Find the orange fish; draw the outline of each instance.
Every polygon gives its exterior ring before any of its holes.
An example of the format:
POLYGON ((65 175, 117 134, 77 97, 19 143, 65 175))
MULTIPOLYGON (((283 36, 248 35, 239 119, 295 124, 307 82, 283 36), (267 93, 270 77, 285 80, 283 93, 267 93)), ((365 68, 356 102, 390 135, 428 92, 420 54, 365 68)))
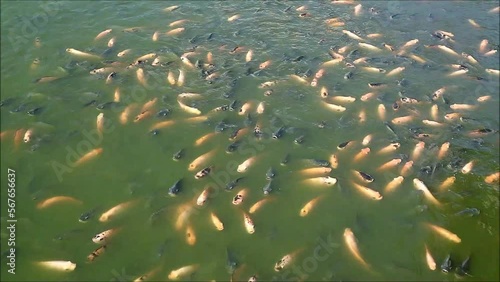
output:
POLYGON ((36 205, 38 209, 46 208, 53 205, 54 204, 58 203, 63 202, 78 204, 82 204, 82 202, 72 197, 66 196, 55 196, 42 201, 36 205))
POLYGON ((103 149, 104 148, 97 148, 90 151, 84 155, 74 163, 74 166, 77 166, 82 164, 92 159, 93 159, 102 153, 103 149))

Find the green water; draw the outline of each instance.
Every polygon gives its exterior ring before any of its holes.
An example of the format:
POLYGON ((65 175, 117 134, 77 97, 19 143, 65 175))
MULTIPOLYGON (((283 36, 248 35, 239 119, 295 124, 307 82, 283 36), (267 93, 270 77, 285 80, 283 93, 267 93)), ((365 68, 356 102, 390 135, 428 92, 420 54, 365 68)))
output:
POLYGON ((484 177, 498 171, 499 148, 498 133, 481 137, 481 143, 466 134, 473 129, 499 127, 499 77, 485 72, 484 68, 499 69, 498 53, 486 58, 478 53, 479 41, 489 39, 489 48, 498 49, 499 16, 489 12, 499 2, 417 1, 363 2, 363 14, 355 18, 353 5, 332 4, 327 1, 205 2, 93 2, 87 1, 55 2, 1 1, 1 99, 15 98, 1 109, 1 132, 9 131, 1 141, 1 195, 2 281, 130 281, 158 267, 152 281, 165 281, 171 270, 198 263, 198 271, 184 280, 230 280, 226 265, 226 248, 232 252, 239 264, 233 280, 247 281, 254 274, 260 281, 281 280, 331 281, 362 280, 499 281, 499 239, 498 184, 486 185, 484 177), (220 120, 243 126, 244 117, 233 111, 214 113, 207 122, 189 123, 184 119, 194 116, 179 109, 177 94, 185 92, 201 93, 204 97, 190 100, 203 114, 236 98, 239 106, 248 101, 253 103, 251 118, 262 126, 266 134, 261 141, 246 133, 239 151, 226 155, 231 127, 200 146, 193 146, 196 139, 212 131, 220 120), (134 70, 119 72, 116 82, 105 84, 105 77, 91 76, 88 71, 104 66, 100 61, 84 61, 65 52, 66 47, 101 55, 110 37, 116 36, 116 45, 106 60, 119 60, 128 64, 141 55, 154 52, 174 62, 164 67, 144 66, 149 87, 139 86, 134 70), (320 64, 330 59, 328 48, 349 45, 360 50, 359 57, 381 58, 366 65, 390 69, 405 65, 404 73, 391 77, 339 65, 328 67, 317 88, 287 79, 290 74, 318 71, 320 64), (443 96, 452 103, 479 104, 474 111, 456 111, 475 122, 445 121, 443 115, 452 111, 447 103, 437 101, 442 129, 425 126, 420 120, 430 118, 431 103, 424 102, 394 111, 390 108, 401 90, 422 102, 443 85, 449 88, 443 96), (400 154, 412 155, 416 142, 408 128, 418 127, 432 135, 412 172, 393 193, 384 193, 384 186, 399 174, 401 166, 379 173, 376 168, 400 154), (165 118, 176 122, 153 136, 148 129, 161 119, 153 117, 137 123, 120 124, 119 115, 130 102, 141 105, 157 96, 155 111, 166 108, 172 112, 165 118), (381 48, 384 42, 397 48, 411 39, 420 39, 412 52, 428 61, 425 65, 396 57, 384 48, 380 54, 357 47, 357 41, 344 35, 341 29, 384 35, 368 42, 381 48), (312 166, 303 159, 327 159, 335 152, 340 164, 330 175, 339 181, 332 187, 306 185, 298 171, 312 166), (207 184, 216 189, 206 206, 195 209, 189 220, 198 238, 194 247, 186 244, 184 231, 174 230, 178 206, 195 200, 207 184), (16 186, 15 274, 8 273, 8 257, 7 168, 15 170, 16 186), (394 126, 402 146, 395 152, 380 156, 374 153, 395 140, 376 113, 380 102, 387 107, 387 120, 412 113, 410 107, 420 113, 410 125, 394 126), (199 73, 184 66, 178 57, 196 44, 200 47, 190 61, 203 60, 210 50, 221 77, 210 85, 199 73), (244 230, 243 213, 264 196, 265 174, 269 167, 276 169, 271 201, 251 216, 257 230, 251 235, 244 230), (466 52, 478 59, 481 67, 471 67, 467 76, 445 77, 451 70, 447 65, 467 62, 463 59, 423 45, 446 44, 459 53, 466 52), (370 173, 376 180, 367 186, 380 192, 385 197, 378 202, 365 197, 352 187, 353 169, 370 173), (335 113, 321 106, 320 86, 328 87, 330 94, 356 97, 344 113, 335 113), (208 164, 215 166, 213 174, 197 181, 187 165, 198 156, 215 149, 217 153, 208 164), (86 257, 99 246, 90 240, 95 234, 114 227, 121 230, 108 241, 106 252, 89 264, 86 257), (439 265, 450 253, 455 267, 471 255, 470 276, 460 277, 440 272, 439 265), (343 239, 344 228, 353 229, 362 256, 371 266, 371 271, 363 267, 347 249, 343 239), (430 145, 450 141, 450 151, 432 175, 419 173, 419 169, 436 163, 436 151, 430 145), (39 267, 35 261, 68 260, 77 264, 75 271, 65 273, 39 267), (98 221, 100 214, 116 205, 135 199, 135 205, 104 224, 98 221), (427 201, 413 188, 413 178, 422 179, 442 205, 439 209, 427 201), (185 31, 177 36, 162 35, 156 43, 150 39, 154 31, 167 32, 169 23, 186 18, 185 31), (35 206, 44 199, 61 195, 75 197, 82 204, 57 204, 41 210, 35 206), (428 222, 449 229, 463 240, 457 245, 423 227, 428 222), (99 103, 111 101, 118 86, 124 102, 115 109, 97 110, 95 106, 82 106, 94 99, 99 103), (34 141, 15 147, 13 132, 21 128, 35 128, 34 141), (285 255, 301 249, 292 266, 279 273, 274 271, 274 264, 285 255), (457 157, 465 162, 476 161, 471 173, 465 175, 446 166, 457 157), (177 75, 180 67, 187 73, 184 87, 172 86, 165 80, 169 69, 177 75), (75 159, 94 148, 104 148, 101 156, 73 169, 75 159), (353 161, 366 134, 373 134, 370 154, 358 162, 353 161), (103 112, 111 127, 100 140, 94 135, 98 113, 103 112), (454 43, 440 42, 429 34, 438 29, 454 33, 454 43), (324 196, 306 218, 298 216, 305 203, 318 196, 324 196), (241 188, 249 188, 248 196, 239 207, 231 204, 232 198, 241 188), (264 96, 259 83, 280 79, 271 96, 264 96), (426 267, 424 243, 428 247, 438 266, 434 272, 426 267), (256 162, 243 174, 236 172, 235 166, 255 155, 256 162), (226 229, 219 233, 209 220, 212 211, 223 220, 226 229), (245 75, 247 68, 258 69, 258 64, 271 59, 271 66, 254 76, 245 75), (182 189, 177 197, 168 197, 168 188, 182 177, 182 189), (339 17, 346 23, 344 27, 326 27, 324 19, 339 17), (241 176, 245 177, 232 192, 223 191, 226 183, 241 176), (289 128, 279 140, 270 139, 270 133, 282 125, 289 128), (86 223, 78 222, 79 215, 97 207, 97 213, 86 223), (452 174, 457 179, 450 188, 440 191, 436 188, 452 174), (481 214, 471 217, 455 215, 466 208, 478 208, 481 214), (65 76, 53 82, 38 84, 32 81, 43 76, 65 76), (381 98, 362 102, 358 99, 367 92, 377 92, 381 98), (377 81, 389 84, 384 90, 372 90, 366 85, 377 81), (111 27, 113 34, 94 42, 94 36, 111 27), (295 8, 305 4, 310 17, 301 18, 295 8), (255 114, 256 105, 263 100, 267 106, 264 115, 255 114), (341 152, 337 145, 350 139, 358 142, 341 152), (116 52, 132 48, 131 56, 116 58, 116 52), (247 49, 255 51, 252 63, 244 63, 247 49), (175 163, 171 155, 184 148, 184 157, 175 163), (477 103, 476 98, 485 95, 493 96, 488 103, 477 103), (141 26, 139 33, 122 33, 122 29, 141 26), (31 117, 26 111, 42 106, 40 114, 31 117), (229 50, 242 45, 246 51, 230 55, 229 50), (358 123, 359 111, 366 111, 366 122, 358 123), (152 222, 149 216, 164 207, 164 211, 152 222), (177 4, 181 8, 169 13, 162 9, 177 4), (37 69, 29 69, 35 57, 41 60, 37 69), (304 143, 298 146, 292 140, 304 134, 304 143), (279 163, 287 153, 291 159, 285 167, 279 163), (242 18, 228 23, 227 18, 238 13, 242 18), (355 74, 349 81, 342 78, 349 70, 355 74), (404 87, 396 85, 403 77, 410 83, 404 87), (475 28, 467 21, 472 18, 483 28, 475 28), (297 63, 284 58, 305 57, 297 63), (34 38, 41 38, 41 47, 35 47, 34 38), (323 130, 314 125, 326 120, 323 130), (374 7, 379 14, 370 14, 369 8, 374 7), (10 112, 25 103, 19 112, 10 112), (222 96, 232 90, 232 98, 222 96), (465 79, 480 76, 483 80, 465 79), (197 35, 197 42, 188 42, 197 35))

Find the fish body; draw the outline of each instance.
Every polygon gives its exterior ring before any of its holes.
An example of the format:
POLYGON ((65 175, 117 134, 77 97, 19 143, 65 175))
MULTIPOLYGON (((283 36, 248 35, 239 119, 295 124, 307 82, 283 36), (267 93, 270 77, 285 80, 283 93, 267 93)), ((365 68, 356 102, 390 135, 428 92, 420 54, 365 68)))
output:
POLYGON ((194 264, 192 265, 185 266, 175 270, 173 270, 169 273, 168 278, 168 279, 173 280, 178 280, 189 275, 193 274, 199 266, 200 265, 194 264))
POLYGON ((100 222, 106 222, 108 221, 122 212, 126 209, 132 206, 135 202, 135 200, 131 200, 133 201, 124 202, 117 205, 108 210, 101 215, 99 219, 100 222))
POLYGON ((255 226, 253 222, 253 221, 248 214, 244 213, 243 212, 244 219, 244 223, 246 231, 250 234, 253 234, 255 231, 255 226))
POLYGON ((357 240, 354 234, 350 228, 346 228, 343 234, 344 242, 346 245, 348 249, 358 262, 359 261, 364 267, 369 267, 368 263, 367 263, 361 255, 359 249, 358 250, 357 240))
POLYGON ((168 194, 173 197, 174 196, 175 196, 179 193, 181 189, 181 185, 182 179, 178 179, 168 190, 168 194))
POLYGON ((40 261, 36 263, 43 267, 54 270, 67 272, 75 270, 77 264, 70 261, 40 261))

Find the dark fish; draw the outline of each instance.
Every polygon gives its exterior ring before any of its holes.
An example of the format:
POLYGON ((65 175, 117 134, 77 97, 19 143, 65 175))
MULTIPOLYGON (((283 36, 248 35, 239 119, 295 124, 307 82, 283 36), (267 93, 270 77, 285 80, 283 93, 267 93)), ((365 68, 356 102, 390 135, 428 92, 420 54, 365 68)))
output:
POLYGON ((155 130, 151 130, 150 133, 151 135, 155 136, 159 134, 161 132, 157 129, 153 129, 155 130))
POLYGON ((266 173, 266 179, 269 180, 273 179, 275 176, 275 172, 273 168, 271 166, 266 173))
POLYGON ((59 241, 67 239, 70 237, 77 235, 75 234, 79 234, 84 230, 80 229, 73 229, 69 231, 61 234, 56 235, 53 239, 55 241, 59 241))
POLYGON ((237 101, 238 100, 234 100, 230 103, 229 108, 230 111, 234 111, 236 109, 237 101))
POLYGON ((156 251, 156 255, 158 258, 162 257, 165 252, 167 244, 169 240, 167 238, 158 248, 157 253, 156 251))
POLYGON ((470 217, 479 215, 480 214, 480 210, 476 208, 467 208, 463 210, 456 213, 455 215, 458 216, 466 216, 470 217))
POLYGON ((9 105, 16 100, 13 98, 7 98, 1 101, 0 102, 0 107, 4 106, 8 106, 9 105))
POLYGON ((180 149, 180 150, 173 154, 173 160, 177 161, 177 160, 181 159, 184 153, 184 149, 180 149))
POLYGON ((399 138, 398 136, 391 125, 387 122, 384 122, 384 124, 388 130, 392 133, 397 137, 399 138))
POLYGON ((280 127, 279 129, 272 133, 272 137, 273 139, 277 139, 281 138, 285 130, 285 127, 281 126, 283 127, 280 127))
POLYGON ((263 187, 263 191, 265 195, 267 195, 271 193, 272 191, 272 180, 271 180, 263 187))
POLYGON ((244 125, 245 127, 249 127, 253 125, 253 121, 250 115, 250 113, 247 113, 246 118, 244 120, 244 125))
POLYGON ((297 144, 302 144, 304 141, 305 136, 303 135, 300 136, 294 139, 294 143, 297 144))
POLYGON ((379 87, 385 85, 384 83, 368 83, 368 86, 371 87, 379 87))
POLYGON ((348 80, 352 78, 353 74, 353 73, 349 71, 349 72, 346 73, 343 78, 346 80, 348 80))
POLYGON ((460 276, 471 275, 469 274, 470 266, 470 256, 468 256, 462 263, 461 265, 456 268, 456 274, 460 276))
POLYGON ((158 218, 158 216, 159 216, 165 211, 167 207, 163 207, 155 211, 150 215, 148 220, 150 224, 151 224, 155 223, 158 218))
POLYGON ((374 178, 370 175, 366 173, 361 171, 357 171, 362 178, 366 181, 369 182, 373 182, 374 180, 374 178))
POLYGON ((43 107, 37 107, 28 111, 27 112, 28 115, 33 116, 40 114, 42 111, 43 107))
POLYGON ((28 103, 23 103, 21 104, 17 107, 18 108, 13 109, 9 112, 14 113, 15 113, 19 112, 24 111, 27 106, 28 103))
POLYGON ((231 253, 227 247, 226 250, 226 268, 229 274, 233 274, 238 265, 237 261, 235 258, 234 254, 232 252, 231 253))
POLYGON ((181 180, 183 179, 180 179, 174 183, 169 189, 168 194, 171 196, 175 196, 180 192, 181 186, 181 180))
POLYGON ((101 110, 108 109, 116 106, 117 104, 118 106, 118 103, 113 101, 108 102, 102 103, 96 106, 96 109, 101 110))
POLYGON ((92 100, 84 104, 83 107, 85 107, 96 104, 97 100, 93 99, 95 100, 92 100))
POLYGON ((452 269, 452 262, 450 254, 449 253, 443 262, 440 267, 442 272, 447 273, 449 273, 452 269))
POLYGON ((282 159, 280 163, 282 166, 286 165, 289 161, 290 156, 288 155, 290 154, 286 154, 283 159, 282 159))
POLYGON ((97 208, 94 208, 89 211, 82 213, 79 218, 79 221, 83 223, 88 221, 91 217, 93 217, 99 208, 95 207, 97 208))
POLYGON ((305 56, 301 56, 303 55, 296 57, 298 58, 292 59, 292 62, 298 62, 305 58, 305 56))
POLYGON ((161 118, 163 118, 167 116, 170 112, 170 110, 168 109, 163 109, 159 111, 156 115, 156 117, 161 118))
POLYGON ((111 53, 115 50, 113 49, 115 48, 111 47, 106 49, 101 53, 101 56, 106 57, 110 55, 111 55, 111 53))
POLYGON ((337 147, 337 149, 342 150, 346 148, 347 146, 351 141, 348 141, 340 143, 337 147))
POLYGON ((243 178, 244 177, 239 177, 241 178, 238 178, 226 184, 226 190, 231 190, 235 188, 238 182, 242 180, 243 178))
POLYGON ((234 142, 227 146, 225 151, 227 152, 225 153, 231 153, 235 151, 239 146, 240 145, 240 141, 235 141, 237 142, 234 142))
POLYGON ((209 33, 206 39, 207 41, 212 39, 214 34, 215 33, 209 33))

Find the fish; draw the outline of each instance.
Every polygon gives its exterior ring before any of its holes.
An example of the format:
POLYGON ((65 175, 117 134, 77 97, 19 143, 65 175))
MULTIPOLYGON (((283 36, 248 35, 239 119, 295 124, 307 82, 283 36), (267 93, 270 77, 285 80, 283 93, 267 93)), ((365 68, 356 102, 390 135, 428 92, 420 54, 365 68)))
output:
POLYGON ((168 276, 168 279, 173 280, 178 280, 194 273, 199 267, 199 265, 197 264, 191 264, 193 265, 188 265, 171 271, 168 276))
POLYGON ((240 18, 240 15, 238 14, 231 16, 227 19, 228 22, 232 22, 240 18))
POLYGON ((207 201, 209 197, 212 192, 212 187, 208 186, 201 192, 196 201, 197 205, 199 206, 203 206, 207 201))
POLYGON ((130 114, 134 109, 136 106, 137 108, 137 104, 131 104, 124 108, 125 109, 121 112, 120 117, 120 123, 124 125, 128 123, 128 118, 130 114))
POLYGON ((174 6, 170 6, 168 7, 163 9, 163 11, 167 12, 171 12, 178 9, 180 7, 177 5, 172 5, 174 6))
POLYGON ((174 75, 175 74, 171 71, 169 71, 167 75, 167 81, 172 85, 176 85, 176 81, 174 75))
POLYGON ((470 173, 473 168, 473 167, 475 163, 475 161, 471 161, 469 162, 462 167, 461 172, 461 173, 466 174, 470 173))
POLYGON ((364 41, 364 39, 352 32, 348 30, 343 30, 341 31, 349 37, 356 40, 363 41, 364 41))
POLYGON ((451 241, 455 243, 460 243, 461 241, 461 239, 455 234, 439 226, 428 223, 425 223, 425 225, 434 231, 438 234, 451 241))
POLYGON ((33 138, 34 133, 34 129, 32 128, 31 128, 27 130, 24 135, 23 140, 24 143, 29 143, 33 138))
POLYGON ((161 269, 160 267, 156 267, 154 268, 145 274, 144 274, 133 280, 133 282, 140 282, 145 281, 158 273, 161 269))
POLYGON ((237 167, 237 172, 241 173, 246 172, 249 167, 256 161, 257 157, 255 156, 254 156, 247 159, 243 162, 237 167))
POLYGON ((113 228, 101 232, 95 235, 92 239, 93 242, 96 243, 102 243, 102 242, 107 240, 113 236, 119 229, 117 228, 113 228))
POLYGON ((355 170, 352 170, 353 174, 359 178, 357 179, 361 179, 360 180, 365 182, 370 183, 374 181, 374 178, 370 175, 364 172, 355 170))
POLYGON ((440 184, 441 185, 437 188, 440 190, 443 190, 450 187, 455 182, 456 178, 455 176, 451 176, 447 178, 440 184))
POLYGON ((252 49, 248 50, 248 51, 245 57, 245 62, 249 62, 252 61, 253 55, 253 50, 252 49))
POLYGON ((191 225, 188 225, 186 229, 185 238, 186 236, 186 242, 187 242, 189 246, 190 244, 191 246, 195 245, 196 241, 196 236, 194 230, 191 225))
POLYGON ((90 254, 87 256, 87 260, 90 262, 92 262, 98 257, 103 254, 107 247, 107 245, 102 245, 96 249, 90 254))
POLYGON ((85 223, 86 222, 92 217, 93 217, 96 212, 97 212, 99 208, 94 208, 90 210, 81 214, 79 218, 79 222, 85 223))
MULTIPOLYGON (((181 87, 182 86, 184 85, 185 79, 185 72, 181 69, 179 69, 179 75, 177 81, 177 86, 181 87)), ((180 107, 184 109, 182 106, 180 107)))
POLYGON ((97 117, 96 121, 96 125, 98 134, 102 137, 102 136, 104 129, 104 113, 100 113, 97 117))
POLYGON ((380 171, 386 170, 394 167, 400 164, 402 160, 398 158, 395 158, 387 162, 380 166, 377 170, 380 171))
POLYGON ((212 133, 209 133, 205 135, 204 135, 196 140, 194 145, 197 146, 199 146, 206 142, 206 141, 214 136, 215 136, 216 133, 214 132, 210 132, 212 133))
POLYGON ((211 213, 211 218, 212 222, 216 228, 216 229, 220 231, 224 230, 224 225, 217 215, 212 212, 211 213))
POLYGON ((94 39, 94 40, 98 40, 104 37, 112 32, 112 29, 107 29, 103 31, 98 34, 94 39))
POLYGON ((201 166, 205 163, 215 155, 216 149, 214 149, 202 155, 201 155, 194 160, 189 164, 188 169, 189 171, 193 171, 197 169, 197 168, 201 166))
MULTIPOLYGON (((309 168, 301 170, 298 172, 302 175, 309 176, 314 176, 319 175, 328 174, 332 171, 332 167, 315 167, 313 168, 309 168)), ((329 161, 332 163, 333 163, 331 160, 329 161)))
POLYGON ((422 191, 426 199, 432 203, 438 206, 441 205, 441 204, 432 194, 424 183, 424 182, 417 178, 414 178, 413 181, 414 187, 418 190, 422 191))
POLYGON ((299 215, 302 217, 304 217, 308 215, 312 209, 316 206, 319 201, 320 200, 324 198, 324 196, 319 196, 315 198, 306 203, 301 209, 299 215))
POLYGON ((152 125, 149 129, 151 131, 157 130, 160 129, 171 126, 171 125, 175 124, 175 121, 171 120, 166 120, 168 121, 164 121, 158 122, 152 125))
POLYGON ((56 270, 59 271, 63 271, 67 272, 72 271, 76 269, 76 263, 74 263, 70 261, 38 261, 37 264, 48 269, 56 270))
POLYGON ((139 82, 141 84, 146 87, 147 85, 146 78, 145 80, 144 70, 142 68, 138 68, 136 71, 136 75, 139 82))
POLYGON ((392 180, 386 185, 385 190, 386 193, 391 192, 396 188, 401 185, 404 180, 404 178, 403 176, 400 176, 396 177, 392 180))
POLYGON ((51 206, 57 203, 65 202, 67 203, 78 204, 82 204, 82 201, 78 200, 73 197, 67 196, 55 196, 50 198, 49 198, 42 201, 37 204, 37 208, 40 209, 46 208, 51 206))
POLYGON ((243 213, 244 220, 244 224, 246 231, 250 234, 254 234, 255 232, 255 226, 252 219, 251 219, 249 215, 244 212, 243 213))
POLYGON ((405 163, 401 169, 400 173, 401 175, 401 176, 405 177, 409 175, 413 166, 413 161, 410 160, 405 163))
POLYGON ((238 205, 241 204, 248 193, 248 189, 244 188, 245 189, 240 190, 234 197, 232 201, 233 206, 234 205, 238 205))
POLYGON ((323 176, 321 177, 315 177, 307 179, 304 181, 307 183, 321 185, 333 186, 334 185, 337 183, 337 179, 329 176, 323 176))
POLYGON ((323 102, 322 103, 323 105, 327 107, 327 108, 336 112, 343 112, 347 109, 344 107, 339 105, 323 102))
POLYGON ((379 200, 383 199, 383 196, 378 192, 368 187, 363 186, 353 182, 350 183, 360 192, 367 197, 374 200, 379 200))
POLYGON ((357 261, 358 261, 364 266, 368 268, 371 266, 364 260, 364 259, 361 255, 357 244, 357 240, 354 234, 350 228, 345 228, 343 235, 344 241, 345 245, 346 244, 347 248, 357 261))
POLYGON ((129 54, 132 50, 133 49, 127 49, 123 50, 117 53, 117 57, 124 57, 129 54))
POLYGON ((191 114, 197 115, 201 115, 201 111, 198 109, 197 108, 188 106, 181 102, 182 101, 177 100, 178 103, 181 109, 191 114))
POLYGON ((494 173, 493 173, 489 175, 487 175, 484 179, 485 183, 490 184, 492 184, 499 181, 500 173, 500 172, 496 172, 494 173))
POLYGON ((123 212, 124 210, 129 208, 136 203, 137 200, 132 200, 130 201, 124 202, 117 205, 111 208, 102 214, 99 219, 100 222, 106 222, 115 217, 119 214, 123 212))
POLYGON ((449 273, 452 269, 452 262, 450 254, 448 254, 441 265, 440 266, 441 271, 444 273, 449 273))
POLYGON ((169 31, 164 34, 171 36, 176 35, 177 35, 185 31, 185 28, 181 27, 180 28, 176 28, 169 31))
POLYGON ((399 149, 401 145, 397 142, 392 142, 394 143, 391 143, 385 147, 381 149, 376 153, 379 154, 384 154, 388 153, 393 152, 398 149, 399 149))
POLYGON ((273 190, 272 187, 272 180, 269 180, 263 188, 262 188, 264 195, 269 195, 272 191, 273 190))
POLYGON ((101 58, 101 57, 96 55, 80 51, 73 48, 67 48, 66 51, 67 52, 78 57, 85 58, 85 59, 89 59, 100 60, 101 58))
POLYGON ((267 60, 267 61, 262 62, 264 63, 259 64, 259 69, 262 70, 267 68, 271 65, 272 61, 271 60, 267 60))
POLYGON ((353 157, 353 162, 354 162, 358 161, 366 156, 370 153, 371 149, 367 147, 363 148, 353 157))
POLYGON ((114 46, 116 41, 116 37, 111 38, 108 42, 107 45, 109 48, 110 48, 114 46))
POLYGON ((434 259, 430 253, 428 249, 427 245, 423 245, 425 246, 426 260, 428 266, 430 270, 435 270, 436 268, 436 264, 434 259))
POLYGON ((95 158, 103 152, 103 148, 97 148, 88 152, 76 161, 74 164, 75 167, 81 165, 86 162, 87 162, 95 158))
POLYGON ((174 196, 175 196, 180 192, 181 188, 182 179, 178 179, 168 190, 168 194, 173 197, 174 196))
POLYGON ((177 207, 177 211, 176 212, 177 218, 175 224, 175 229, 178 230, 182 229, 182 228, 187 222, 187 221, 193 212, 194 210, 192 204, 188 203, 186 204, 182 204, 177 207))
POLYGON ((256 212, 266 203, 270 202, 271 200, 271 198, 265 198, 260 200, 254 204, 249 208, 249 213, 252 214, 256 212))

